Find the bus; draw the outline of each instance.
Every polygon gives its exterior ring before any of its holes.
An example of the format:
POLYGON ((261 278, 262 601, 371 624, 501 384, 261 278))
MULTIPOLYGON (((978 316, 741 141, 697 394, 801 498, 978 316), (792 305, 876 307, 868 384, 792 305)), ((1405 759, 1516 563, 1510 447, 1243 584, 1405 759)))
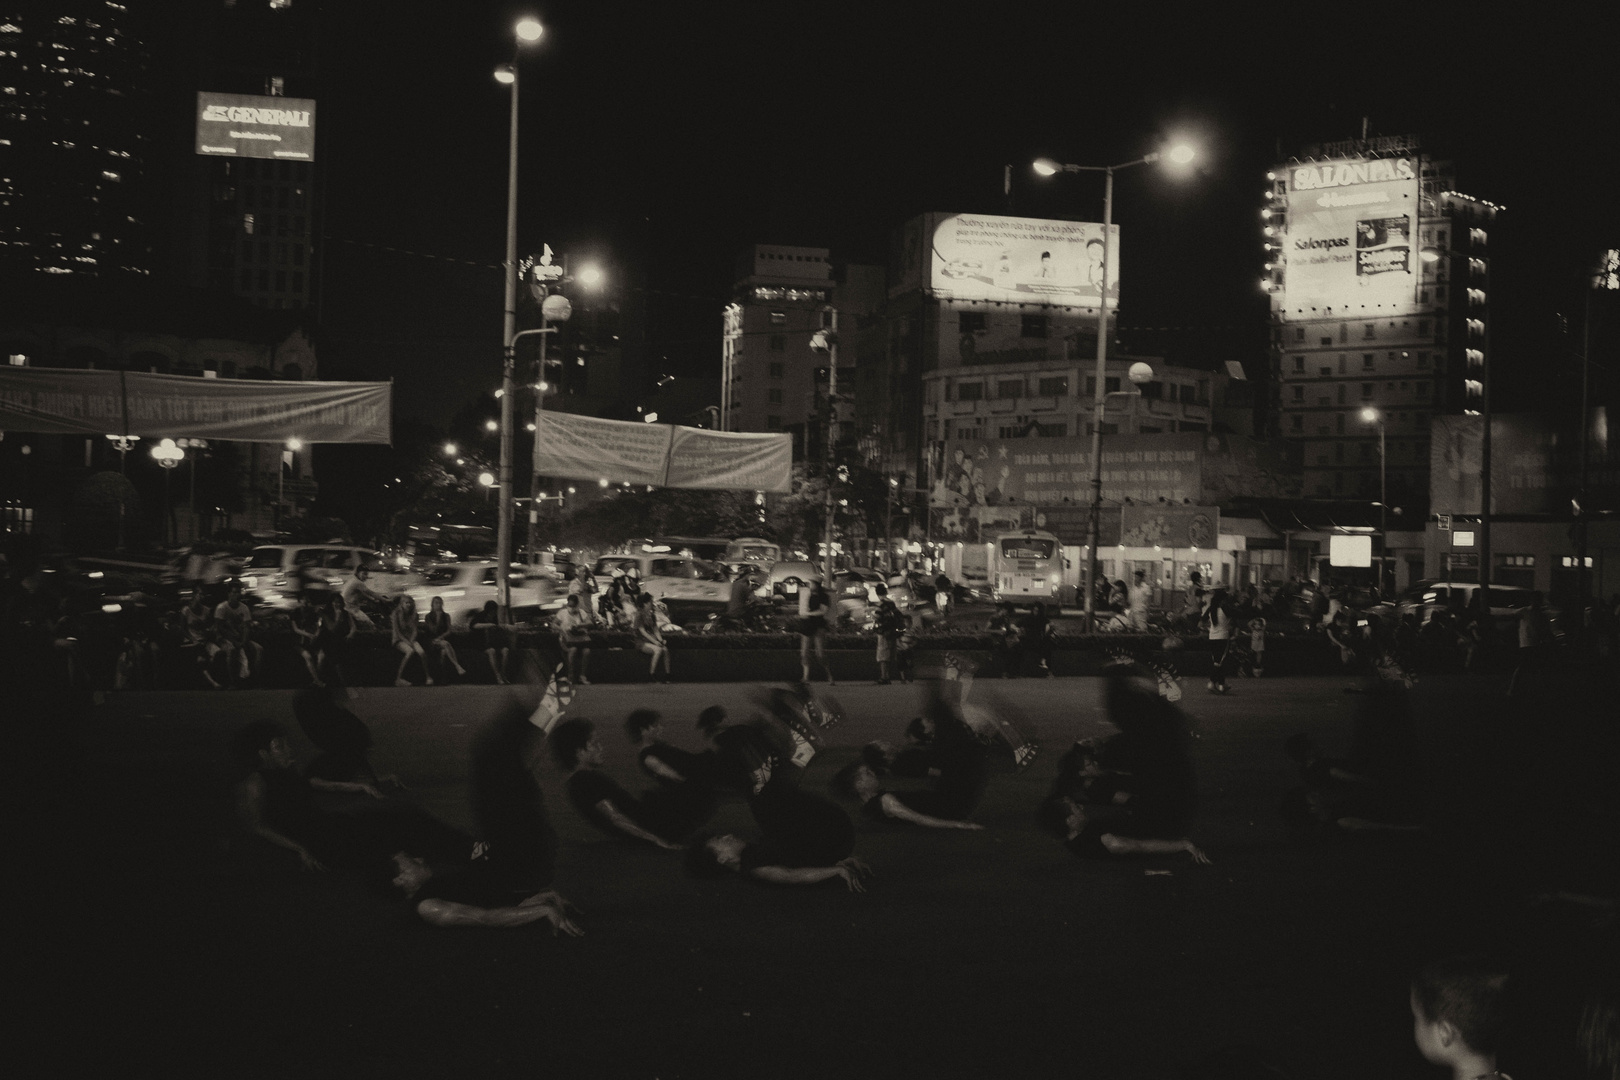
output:
POLYGON ((991 548, 991 577, 993 596, 997 602, 1032 603, 1038 601, 1050 604, 1058 601, 1064 566, 1064 554, 1059 538, 1052 533, 1036 529, 998 534, 991 548))
POLYGON ((732 540, 727 546, 723 561, 729 564, 734 564, 747 562, 759 564, 767 569, 782 559, 779 545, 761 538, 751 537, 740 537, 732 540))
POLYGON ((717 562, 723 559, 730 541, 726 538, 714 537, 661 536, 657 537, 632 539, 625 548, 633 554, 667 554, 685 555, 705 561, 717 562))

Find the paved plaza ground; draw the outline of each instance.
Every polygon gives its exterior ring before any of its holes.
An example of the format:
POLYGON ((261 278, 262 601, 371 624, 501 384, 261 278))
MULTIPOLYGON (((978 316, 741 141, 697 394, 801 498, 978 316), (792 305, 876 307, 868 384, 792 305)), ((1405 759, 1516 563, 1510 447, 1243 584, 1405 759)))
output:
MULTIPOLYGON (((1280 743, 1301 729, 1342 750, 1359 697, 1344 677, 1241 680, 1222 698, 1189 681, 1184 706, 1195 729, 1201 805, 1194 836, 1214 865, 1167 857, 1105 863, 1078 860, 1035 826, 1034 811, 1071 739, 1107 733, 1098 679, 979 680, 973 695, 997 694, 1020 712, 1046 748, 1027 772, 1001 765, 976 816, 985 832, 939 832, 858 818, 857 852, 876 872, 865 896, 834 884, 796 889, 688 878, 677 853, 611 842, 584 824, 562 798, 562 776, 549 760, 537 770, 563 843, 557 885, 583 909, 584 938, 552 938, 543 924, 514 930, 435 930, 362 882, 334 873, 245 878, 229 871, 229 734, 249 718, 276 717, 293 729, 290 692, 119 694, 98 706, 43 711, 8 729, 7 797, 25 822, 11 890, 28 915, 12 924, 35 967, 19 967, 25 1053, 40 1053, 40 1071, 82 1076, 91 1062, 178 1076, 910 1077, 1168 1077, 1222 1045, 1256 1045, 1290 1078, 1431 1077, 1411 1046, 1406 984, 1413 965, 1444 952, 1552 931, 1527 899, 1581 864, 1608 860, 1585 835, 1557 834, 1566 851, 1525 833, 1523 809, 1581 774, 1544 735, 1556 721, 1537 705, 1505 709, 1495 677, 1425 678, 1411 693, 1431 789, 1423 836, 1324 843, 1287 833, 1275 808, 1296 777, 1280 743)), ((351 706, 373 727, 379 771, 397 773, 432 813, 469 830, 464 760, 469 737, 499 706, 505 687, 363 689, 351 706)), ((572 711, 600 722, 610 772, 633 791, 647 785, 617 724, 635 706, 661 710, 669 740, 696 749, 695 714, 713 702, 745 716, 756 686, 733 684, 583 686, 572 711)), ((848 717, 803 780, 817 791, 869 738, 897 738, 919 704, 915 687, 838 686, 848 717)), ((744 806, 726 803, 716 824, 753 831, 744 806)))

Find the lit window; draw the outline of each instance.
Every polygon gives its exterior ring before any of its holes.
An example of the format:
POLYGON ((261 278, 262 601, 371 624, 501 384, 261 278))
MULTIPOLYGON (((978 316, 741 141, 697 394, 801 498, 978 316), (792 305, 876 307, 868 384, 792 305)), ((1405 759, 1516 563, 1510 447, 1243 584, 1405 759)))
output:
POLYGON ((255 219, 253 213, 247 213, 243 215, 242 222, 243 232, 248 235, 253 235, 255 230, 255 219))

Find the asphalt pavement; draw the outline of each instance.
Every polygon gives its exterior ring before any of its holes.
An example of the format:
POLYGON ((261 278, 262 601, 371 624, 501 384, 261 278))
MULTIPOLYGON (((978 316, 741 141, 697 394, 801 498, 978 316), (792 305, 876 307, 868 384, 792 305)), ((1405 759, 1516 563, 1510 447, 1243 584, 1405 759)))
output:
MULTIPOLYGON (((246 878, 230 872, 229 734, 253 717, 280 718, 293 732, 290 692, 122 693, 97 706, 40 705, 8 729, 7 789, 22 828, 12 895, 29 915, 16 941, 22 1059, 67 1076, 104 1061, 234 1077, 554 1075, 572 1077, 1027 1076, 1168 1077, 1222 1046, 1252 1044, 1289 1077, 1431 1077, 1412 1047, 1406 985, 1414 965, 1445 951, 1494 943, 1525 917, 1523 900, 1548 884, 1505 833, 1501 778, 1543 767, 1509 753, 1530 710, 1502 711, 1496 678, 1425 678, 1411 693, 1431 791, 1423 835, 1326 843, 1289 834, 1275 808, 1296 777, 1280 743, 1303 729, 1331 751, 1345 749, 1358 696, 1343 677, 1236 680, 1228 697, 1189 683, 1183 705, 1194 731, 1201 804, 1193 836, 1213 865, 1170 857, 1101 863, 1078 860, 1035 825, 1034 811, 1072 739, 1108 733, 1097 679, 977 680, 973 700, 998 700, 1044 747, 1026 772, 1000 761, 977 815, 984 832, 933 831, 857 817, 857 854, 874 867, 869 893, 855 896, 836 883, 797 889, 688 878, 677 853, 612 842, 585 825, 563 799, 562 776, 549 760, 536 767, 563 844, 557 886, 583 909, 584 938, 553 938, 542 925, 513 930, 434 930, 358 878, 284 870, 246 878)), ((465 786, 467 740, 500 705, 506 687, 364 688, 350 705, 373 729, 377 769, 401 776, 416 802, 448 822, 471 829, 465 786)), ((617 724, 637 706, 661 711, 668 741, 697 749, 696 713, 715 702, 744 717, 760 687, 744 684, 581 686, 571 713, 598 721, 611 774, 634 791, 649 786, 617 724)), ((847 713, 803 778, 816 791, 871 738, 898 739, 919 704, 915 686, 840 685, 830 689, 847 713)), ((745 807, 728 803, 715 826, 753 832, 745 807)))

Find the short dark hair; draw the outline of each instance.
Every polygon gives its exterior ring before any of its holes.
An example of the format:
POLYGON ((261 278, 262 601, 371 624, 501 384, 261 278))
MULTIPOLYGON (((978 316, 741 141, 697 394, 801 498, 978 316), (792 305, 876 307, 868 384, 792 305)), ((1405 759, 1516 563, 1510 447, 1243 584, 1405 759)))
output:
POLYGON ((916 716, 909 721, 905 731, 907 736, 917 742, 929 742, 934 737, 925 729, 925 719, 921 716, 916 716))
POLYGON ((685 867, 688 873, 695 877, 704 878, 720 878, 730 873, 730 868, 721 862, 709 845, 709 841, 726 834, 711 832, 700 835, 692 840, 688 846, 684 860, 685 867))
POLYGON ((661 722, 661 715, 655 710, 641 708, 633 711, 629 714, 624 724, 624 729, 631 743, 639 743, 647 730, 661 722))
POLYGON ((1504 1021, 1503 999, 1508 977, 1505 965, 1495 958, 1480 953, 1443 958, 1426 964, 1413 976, 1412 989, 1414 1002, 1422 1018, 1431 1023, 1444 1021, 1453 1025, 1469 1048, 1484 1055, 1495 1052, 1504 1021))
POLYGON ((723 725, 727 717, 727 713, 723 706, 716 704, 708 707, 701 711, 697 720, 697 728, 711 735, 723 725))
POLYGON ((862 749, 862 762, 876 774, 881 775, 891 768, 894 756, 893 749, 881 741, 874 741, 866 744, 862 749))
POLYGON ((231 740, 232 754, 246 767, 252 769, 259 767, 259 754, 268 749, 275 739, 287 737, 287 731, 280 723, 266 719, 259 719, 250 722, 237 732, 231 740))
POLYGON ((1068 819, 1076 804, 1068 796, 1057 795, 1044 800, 1037 809, 1037 820, 1041 828, 1062 839, 1067 839, 1069 830, 1068 819))
POLYGON ((864 760, 857 760, 841 768, 830 780, 829 787, 834 793, 845 798, 854 799, 859 797, 857 789, 857 778, 863 769, 869 769, 864 760))
POLYGON ((551 748, 555 759, 561 767, 571 770, 577 766, 579 756, 594 735, 594 724, 585 718, 565 720, 559 723, 550 735, 551 748))

